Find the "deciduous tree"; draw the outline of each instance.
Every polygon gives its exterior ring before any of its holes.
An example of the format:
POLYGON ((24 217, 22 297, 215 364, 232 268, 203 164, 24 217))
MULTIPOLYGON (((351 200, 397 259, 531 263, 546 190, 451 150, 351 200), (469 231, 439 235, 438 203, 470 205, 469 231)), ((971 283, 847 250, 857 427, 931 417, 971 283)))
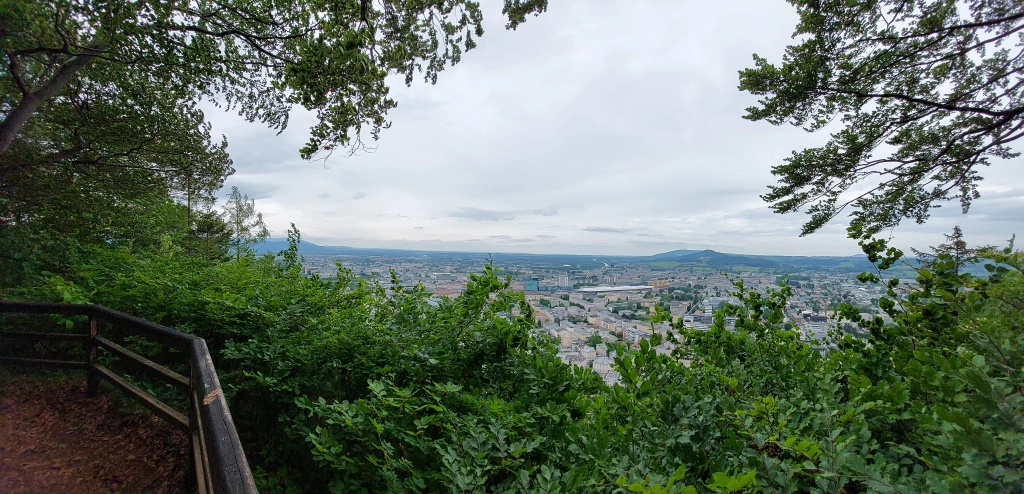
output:
MULTIPOLYGON (((338 147, 357 143, 364 128, 375 138, 388 124, 384 115, 394 106, 385 78, 390 74, 403 75, 407 84, 420 72, 431 83, 445 66, 459 62, 464 51, 472 49, 483 32, 481 6, 471 0, 193 0, 68 1, 0 0, 0 51, 5 73, 0 85, 0 154, 4 153, 34 115, 78 98, 113 92, 133 95, 137 100, 123 104, 125 110, 143 107, 148 95, 136 91, 142 85, 156 83, 180 101, 195 103, 205 98, 279 130, 285 128, 293 104, 315 111, 319 117, 301 154, 307 158, 338 147)), ((514 29, 530 14, 545 11, 547 0, 505 0, 508 27, 514 29)))

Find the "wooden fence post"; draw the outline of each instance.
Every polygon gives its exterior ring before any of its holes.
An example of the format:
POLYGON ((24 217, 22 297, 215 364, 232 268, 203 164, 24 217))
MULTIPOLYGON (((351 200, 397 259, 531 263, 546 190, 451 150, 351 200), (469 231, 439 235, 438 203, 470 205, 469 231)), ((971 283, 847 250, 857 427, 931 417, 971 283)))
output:
POLYGON ((96 340, 97 334, 97 329, 98 321, 95 315, 89 315, 89 336, 87 340, 88 361, 87 372, 87 394, 91 396, 95 395, 98 390, 99 378, 96 368, 97 342, 96 340))
POLYGON ((195 392, 197 388, 196 382, 198 381, 197 370, 192 363, 193 358, 189 357, 189 364, 190 369, 189 380, 188 402, 189 432, 189 449, 192 454, 192 461, 188 466, 188 471, 185 475, 189 475, 196 480, 197 490, 197 494, 207 494, 206 473, 203 468, 202 451, 201 445, 199 416, 197 412, 198 408, 198 399, 195 392))

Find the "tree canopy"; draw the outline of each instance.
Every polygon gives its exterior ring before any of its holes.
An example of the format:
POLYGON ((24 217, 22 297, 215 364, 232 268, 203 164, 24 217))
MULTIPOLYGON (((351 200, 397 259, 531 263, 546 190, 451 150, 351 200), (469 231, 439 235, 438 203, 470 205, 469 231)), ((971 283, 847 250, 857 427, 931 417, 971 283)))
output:
POLYGON ((740 88, 762 97, 758 105, 748 109, 747 119, 802 126, 809 131, 821 130, 838 120, 843 125, 825 146, 798 151, 772 170, 780 181, 763 197, 778 214, 806 210, 811 219, 803 227, 803 234, 814 232, 849 207, 853 219, 875 232, 909 218, 924 223, 932 210, 948 200, 958 200, 964 213, 979 195, 980 169, 996 158, 1005 159, 1018 156, 1009 145, 1024 135, 1024 10, 1018 0, 937 0, 910 2, 902 0, 855 1, 837 0, 791 0, 800 18, 794 36, 800 43, 788 47, 779 66, 755 54, 755 67, 740 72, 740 88))
MULTIPOLYGON (((374 138, 388 125, 384 115, 397 104, 388 95, 387 75, 401 74, 408 85, 419 72, 431 83, 445 66, 459 62, 464 51, 472 49, 483 32, 480 5, 468 0, 301 0, 95 1, 56 1, 2 0, 0 4, 0 45, 5 73, 0 88, 0 153, 4 153, 34 114, 50 112, 61 106, 113 92, 129 99, 120 103, 122 110, 147 108, 154 98, 141 88, 162 87, 160 97, 192 105, 204 98, 277 129, 284 129, 294 104, 317 112, 318 119, 301 154, 308 158, 336 147, 357 144, 364 129, 374 138)), ((530 15, 546 10, 547 0, 505 0, 508 27, 514 29, 530 15)))

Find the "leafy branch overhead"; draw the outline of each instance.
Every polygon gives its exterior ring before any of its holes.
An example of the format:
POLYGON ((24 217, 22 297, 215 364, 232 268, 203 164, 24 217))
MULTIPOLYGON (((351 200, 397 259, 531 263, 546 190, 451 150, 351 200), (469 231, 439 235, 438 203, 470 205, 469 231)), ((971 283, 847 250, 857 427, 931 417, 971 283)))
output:
POLYGON ((804 210, 812 216, 803 229, 803 234, 813 233, 849 207, 853 220, 876 232, 909 217, 920 223, 943 201, 958 200, 964 213, 979 195, 980 168, 989 165, 992 158, 1008 159, 1018 155, 1009 145, 1024 135, 1024 8, 1018 0, 964 1, 937 0, 914 2, 899 0, 861 1, 829 0, 791 0, 801 16, 794 35, 800 42, 787 48, 781 65, 775 65, 755 54, 755 67, 740 72, 740 88, 762 97, 744 118, 805 127, 809 131, 818 131, 838 120, 843 125, 825 146, 798 151, 772 170, 779 180, 763 197, 778 214, 804 210))
MULTIPOLYGON (((128 1, 124 2, 0 0, 0 47, 5 74, 0 84, 0 155, 6 151, 33 115, 50 111, 49 100, 59 105, 80 98, 88 99, 113 91, 138 96, 124 108, 146 108, 147 92, 133 91, 146 86, 160 86, 166 98, 193 103, 205 98, 278 130, 285 129, 293 104, 317 112, 318 120, 300 154, 306 159, 338 147, 357 145, 364 130, 374 138, 387 126, 386 113, 395 106, 385 79, 388 74, 402 75, 408 85, 419 72, 432 84, 443 67, 459 62, 464 51, 472 49, 483 32, 480 5, 468 0, 304 0, 278 1, 264 0, 128 1)), ((546 11, 546 0, 506 0, 504 10, 513 29, 531 15, 546 11)))

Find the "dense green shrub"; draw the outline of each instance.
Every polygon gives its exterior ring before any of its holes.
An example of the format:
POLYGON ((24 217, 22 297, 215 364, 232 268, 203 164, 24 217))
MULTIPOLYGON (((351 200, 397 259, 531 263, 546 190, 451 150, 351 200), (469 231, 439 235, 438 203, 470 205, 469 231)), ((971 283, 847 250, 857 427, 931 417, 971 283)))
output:
MULTIPOLYGON (((1024 453, 1024 332, 1024 255, 1011 249, 984 252, 991 275, 981 280, 958 269, 974 259, 940 253, 918 272, 915 288, 882 278, 885 270, 861 276, 865 283, 886 283, 890 294, 881 301, 895 323, 861 322, 865 339, 835 330, 830 344, 810 346, 784 327, 782 311, 792 290, 785 284, 762 295, 737 284, 738 304, 723 308, 710 332, 677 329, 668 337, 679 343, 673 355, 659 355, 649 343, 614 349, 621 384, 608 388, 592 370, 562 364, 547 341, 533 335, 534 321, 526 301, 489 265, 473 276, 462 296, 437 302, 421 287, 405 288, 393 277, 388 285, 356 278, 342 267, 336 280, 301 275, 297 231, 291 233, 292 247, 278 255, 224 262, 188 252, 169 229, 145 243, 93 243, 80 246, 60 272, 26 270, 5 296, 94 301, 199 335, 209 342, 235 417, 262 489, 267 492, 609 492, 766 492, 1020 492, 1024 453), (725 329, 724 316, 736 316, 736 330, 725 329)), ((881 268, 892 266, 902 254, 877 240, 861 239, 868 255, 881 268)), ((856 308, 842 307, 846 317, 860 322, 856 308)))

